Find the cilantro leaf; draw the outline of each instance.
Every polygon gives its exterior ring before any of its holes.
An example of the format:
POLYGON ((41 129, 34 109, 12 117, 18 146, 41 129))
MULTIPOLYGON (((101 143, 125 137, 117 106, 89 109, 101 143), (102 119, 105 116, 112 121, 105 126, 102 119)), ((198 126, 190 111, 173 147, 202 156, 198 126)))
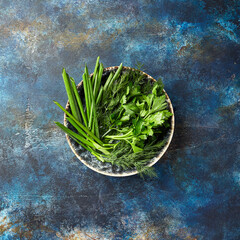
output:
POLYGON ((130 120, 130 115, 123 115, 120 120, 121 122, 125 122, 130 120))
POLYGON ((145 100, 144 100, 140 103, 139 104, 139 99, 136 103, 137 108, 138 107, 140 111, 144 110, 145 106, 145 100))
POLYGON ((131 102, 132 103, 125 104, 121 106, 125 109, 127 115, 128 114, 132 116, 138 113, 139 112, 139 108, 137 107, 135 103, 131 102))
POLYGON ((161 125, 173 114, 168 111, 169 110, 163 110, 165 111, 161 111, 148 116, 145 120, 147 120, 145 121, 149 123, 154 125, 151 126, 156 127, 161 125))
POLYGON ((154 94, 147 94, 149 95, 144 95, 143 97, 147 103, 148 107, 148 109, 150 109, 152 105, 154 97, 154 94))
POLYGON ((123 95, 120 101, 121 104, 126 104, 127 100, 126 95, 123 95))
POLYGON ((133 121, 134 132, 133 130, 134 135, 139 135, 141 132, 144 125, 144 120, 141 118, 137 119, 133 119, 132 123, 133 121))

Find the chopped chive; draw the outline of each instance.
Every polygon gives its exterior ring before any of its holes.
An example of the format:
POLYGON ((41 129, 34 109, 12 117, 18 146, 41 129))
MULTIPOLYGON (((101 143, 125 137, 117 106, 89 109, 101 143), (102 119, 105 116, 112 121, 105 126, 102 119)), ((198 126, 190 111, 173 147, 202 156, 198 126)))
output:
POLYGON ((94 85, 95 77, 96 77, 99 64, 100 57, 98 55, 96 62, 94 72, 92 78, 92 87, 94 85))
POLYGON ((103 72, 104 68, 103 64, 101 62, 100 67, 98 74, 97 89, 96 90, 95 99, 96 99, 98 94, 101 82, 103 72))
POLYGON ((104 91, 106 91, 111 80, 113 76, 113 72, 111 72, 107 79, 107 80, 104 85, 104 91))
POLYGON ((92 154, 99 160, 103 162, 105 162, 104 158, 101 156, 104 156, 96 152, 88 146, 87 146, 83 144, 75 138, 73 136, 69 136, 80 145, 87 150, 92 154))
POLYGON ((81 122, 82 122, 82 120, 79 108, 75 94, 73 89, 73 85, 71 81, 71 77, 70 80, 70 84, 73 98, 75 109, 76 107, 77 117, 78 115, 77 119, 81 122))
POLYGON ((53 101, 62 111, 66 113, 66 115, 67 115, 78 124, 79 127, 81 128, 95 140, 101 145, 104 143, 98 138, 86 127, 75 118, 73 118, 75 117, 71 114, 57 102, 55 101, 53 101))
POLYGON ((96 105, 98 105, 101 99, 103 92, 103 86, 101 86, 98 96, 96 101, 96 105))
POLYGON ((84 110, 80 96, 79 96, 77 88, 75 82, 73 78, 70 78, 72 85, 72 86, 75 96, 76 99, 81 113, 82 119, 83 117, 83 121, 85 125, 86 127, 87 125, 87 120, 84 110))
POLYGON ((85 72, 85 78, 84 80, 86 81, 87 91, 87 96, 85 96, 85 98, 87 97, 88 105, 89 109, 88 110, 88 115, 90 119, 91 104, 91 91, 90 86, 91 88, 91 82, 90 84, 89 78, 85 72))
POLYGON ((122 69, 122 63, 121 63, 114 75, 111 80, 108 86, 106 87, 109 88, 110 88, 115 80, 116 78, 117 80, 118 75, 119 77, 120 72, 122 69))
POLYGON ((89 120, 88 124, 88 128, 91 129, 92 125, 93 117, 93 103, 92 101, 91 107, 89 120))
POLYGON ((86 63, 85 65, 85 73, 87 77, 88 78, 89 78, 89 74, 88 69, 86 63))
POLYGON ((97 87, 97 83, 98 85, 97 80, 98 82, 98 76, 96 75, 95 77, 93 91, 93 95, 95 99, 96 97, 97 92, 96 94, 97 87))
POLYGON ((73 120, 69 117, 67 117, 67 119, 71 124, 78 132, 78 133, 82 135, 83 137, 88 138, 88 135, 76 124, 74 120, 73 120))
MULTIPOLYGON (((105 153, 107 152, 105 150, 109 149, 108 148, 100 146, 99 144, 95 142, 85 134, 84 136, 88 139, 88 141, 92 143, 94 147, 95 147, 105 153)), ((81 132, 81 130, 77 124, 70 118, 67 118, 67 119, 73 126, 75 128, 79 131, 81 132)))
POLYGON ((70 137, 75 141, 81 146, 90 152, 94 155, 96 154, 93 149, 92 150, 89 146, 85 145, 80 141, 71 135, 66 132, 59 126, 65 133, 69 135, 69 137, 70 137))
MULTIPOLYGON (((91 107, 90 112, 88 126, 91 130, 94 135, 94 133, 96 129, 96 134, 99 139, 98 121, 97 123, 96 112, 96 106, 94 94, 93 89, 90 78, 88 78, 88 86, 89 100, 91 103, 91 107)), ((88 70, 86 65, 85 70, 85 74, 88 70)))
POLYGON ((86 111, 87 118, 89 121, 89 109, 88 94, 88 89, 86 79, 85 72, 82 77, 83 77, 83 81, 84 93, 85 97, 86 111))
POLYGON ((95 125, 93 124, 92 123, 91 130, 93 134, 94 134, 99 138, 101 138, 95 134, 95 125))
POLYGON ((87 150, 92 153, 93 150, 88 146, 83 144, 83 143, 74 137, 70 135, 68 136, 70 137, 75 141, 81 146, 87 150))
POLYGON ((88 141, 84 138, 82 137, 78 134, 72 131, 68 128, 66 127, 62 124, 58 122, 55 122, 55 124, 59 127, 66 133, 71 136, 71 135, 82 142, 83 143, 90 146, 90 147, 94 147, 94 144, 93 143, 88 141))
POLYGON ((80 120, 80 116, 79 111, 77 107, 75 97, 74 97, 72 88, 70 83, 68 74, 67 74, 65 69, 63 67, 62 75, 64 82, 65 86, 69 101, 70 107, 74 117, 78 120, 80 120))
POLYGON ((94 123, 96 135, 99 139, 100 137, 98 123, 96 115, 96 110, 94 113, 94 123))
MULTIPOLYGON (((82 137, 78 134, 72 131, 68 128, 66 127, 62 124, 58 122, 55 122, 55 124, 59 127, 67 134, 71 137, 73 137, 79 140, 84 144, 89 145, 87 146, 95 148, 97 149, 103 153, 107 155, 109 155, 110 154, 108 150, 107 152, 107 148, 105 148, 94 142, 86 140, 86 139, 82 137)), ((90 138, 89 140, 91 140, 90 138)))
POLYGON ((95 100, 93 96, 93 90, 91 82, 91 79, 89 78, 87 78, 88 84, 88 89, 90 106, 91 106, 90 111, 88 126, 89 128, 93 133, 94 135, 94 128, 92 128, 93 124, 92 124, 95 110, 95 100))

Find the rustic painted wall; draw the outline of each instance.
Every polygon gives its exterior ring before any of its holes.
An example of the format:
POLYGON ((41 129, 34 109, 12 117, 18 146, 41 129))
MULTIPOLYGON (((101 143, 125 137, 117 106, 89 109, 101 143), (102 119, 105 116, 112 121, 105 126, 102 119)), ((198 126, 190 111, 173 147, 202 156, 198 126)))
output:
POLYGON ((0 239, 124 239, 153 240, 198 239, 235 240, 240 239, 240 67, 240 2, 236 0, 163 0, 116 1, 112 0, 50 1, 20 1, 0 0, 0 112, 0 239), (64 134, 55 127, 53 120, 63 121, 63 113, 52 103, 53 98, 64 105, 67 100, 61 74, 62 66, 79 82, 85 61, 92 72, 98 54, 105 66, 119 65, 121 61, 126 66, 135 66, 138 61, 144 64, 144 70, 155 78, 162 76, 167 91, 175 108, 176 120, 176 130, 170 149, 156 166, 159 178, 155 179, 142 179, 137 176, 119 179, 100 175, 86 168, 74 155, 67 144, 64 134))

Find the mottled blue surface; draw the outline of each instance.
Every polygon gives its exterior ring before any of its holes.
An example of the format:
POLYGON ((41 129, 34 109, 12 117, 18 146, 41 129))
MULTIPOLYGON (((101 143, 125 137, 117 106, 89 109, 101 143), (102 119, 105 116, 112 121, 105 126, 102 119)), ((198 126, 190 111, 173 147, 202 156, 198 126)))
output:
POLYGON ((240 239, 240 58, 240 2, 236 0, 167 0, 115 1, 111 0, 59 1, 19 1, 1 0, 0 27, 0 136, 0 239, 101 239, 176 240, 181 239, 191 240, 198 239, 235 240, 240 239), (155 78, 162 76, 167 91, 175 108, 176 124, 175 134, 170 148, 156 167, 159 179, 142 179, 137 176, 119 179, 103 176, 88 169, 76 158, 70 149, 63 133, 55 127, 53 120, 63 121, 63 114, 52 102, 53 98, 64 105, 67 100, 60 70, 64 67, 79 82, 85 61, 92 72, 98 54, 105 66, 123 65, 134 67, 137 61, 144 63, 144 70, 155 78))

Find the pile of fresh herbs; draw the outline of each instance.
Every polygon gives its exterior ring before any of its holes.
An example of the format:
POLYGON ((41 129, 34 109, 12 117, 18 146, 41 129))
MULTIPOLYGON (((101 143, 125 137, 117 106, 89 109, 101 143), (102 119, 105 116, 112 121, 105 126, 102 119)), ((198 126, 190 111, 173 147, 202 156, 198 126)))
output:
POLYGON ((172 114, 168 109, 168 105, 166 101, 166 97, 163 91, 163 85, 161 80, 154 82, 149 80, 143 75, 141 71, 122 68, 122 64, 118 67, 116 71, 108 71, 104 72, 104 68, 98 57, 94 71, 90 78, 87 66, 85 66, 85 71, 82 77, 83 79, 84 99, 81 99, 77 88, 74 79, 68 76, 64 68, 62 73, 70 105, 70 111, 68 111, 57 102, 53 102, 66 113, 68 122, 75 128, 76 133, 58 122, 54 122, 75 141, 84 148, 93 154, 98 160, 122 167, 124 169, 136 169, 140 174, 155 175, 153 168, 146 165, 159 153, 161 148, 165 143, 164 138, 170 126, 170 117, 172 114))

